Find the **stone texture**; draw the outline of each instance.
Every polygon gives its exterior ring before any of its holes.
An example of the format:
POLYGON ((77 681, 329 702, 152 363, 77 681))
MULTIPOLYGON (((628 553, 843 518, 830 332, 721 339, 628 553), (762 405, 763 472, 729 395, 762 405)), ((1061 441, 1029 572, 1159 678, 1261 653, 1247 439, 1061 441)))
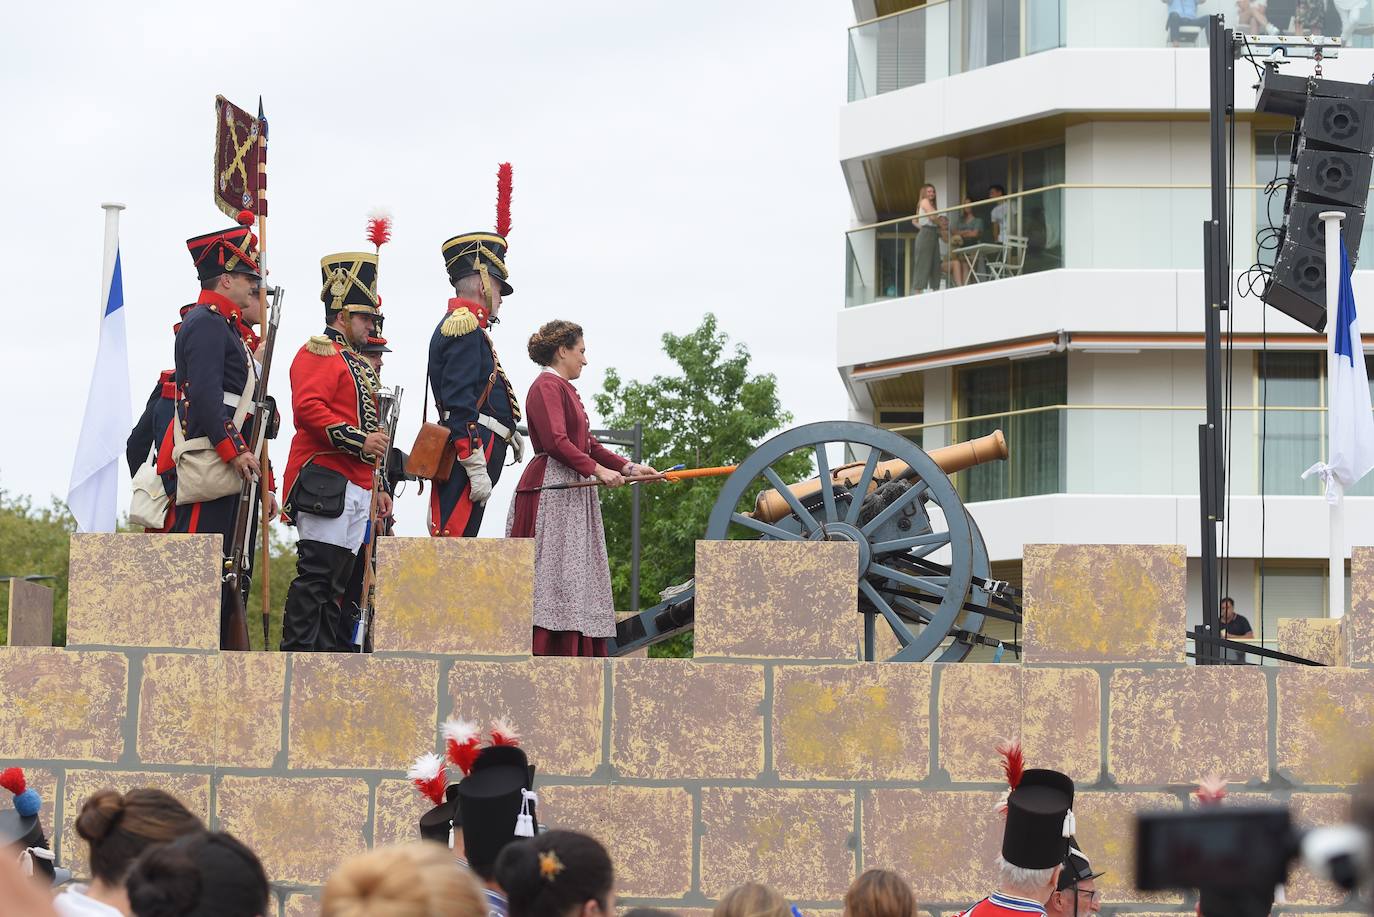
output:
POLYGON ((1074 809, 1077 826, 1077 837, 1096 870, 1106 870, 1106 874, 1096 880, 1097 887, 1103 889, 1105 901, 1113 905, 1125 903, 1180 903, 1182 897, 1172 892, 1142 892, 1134 888, 1135 862, 1134 822, 1137 811, 1181 808, 1179 797, 1161 793, 1117 793, 1081 792, 1076 794, 1074 809))
POLYGON ((408 779, 384 779, 379 782, 375 792, 373 847, 380 847, 419 839, 418 826, 419 818, 432 807, 431 803, 420 794, 408 779))
POLYGON ((1096 782, 1100 772, 1100 690, 1098 673, 1087 669, 1034 669, 1002 664, 954 663, 939 665, 939 766, 956 782, 1001 781, 1005 779, 995 747, 1001 740, 1019 740, 1033 766, 1060 770, 1080 782, 1096 782))
POLYGON ((125 749, 121 726, 127 710, 128 661, 121 653, 93 651, 72 652, 59 648, 15 647, 0 649, 0 696, 10 700, 0 706, 0 754, 9 759, 117 761, 125 749))
POLYGON ((857 605, 857 544, 839 542, 735 541, 698 541, 696 555, 695 651, 698 657, 760 657, 802 659, 857 659, 854 625, 857 605))
POLYGON ((854 794, 844 790, 728 788, 706 788, 701 791, 701 822, 700 857, 701 892, 715 900, 743 881, 756 881, 769 885, 791 900, 839 901, 854 877, 854 794))
POLYGON ((685 659, 627 659, 614 662, 611 763, 621 777, 660 779, 756 778, 763 769, 763 670, 761 666, 721 663, 699 663, 685 659))
MULTIPOLYGON (((1283 618, 1278 621, 1278 651, 1319 662, 1329 666, 1341 666, 1345 664, 1345 653, 1342 623, 1341 619, 1321 618, 1283 618)), ((1279 663, 1283 665, 1297 665, 1294 663, 1279 663)))
POLYGON ((1154 670, 1118 669, 1110 677, 1108 749, 1108 773, 1121 785, 1191 784, 1213 773, 1233 782, 1269 779, 1267 746, 1268 690, 1264 674, 1256 667, 1213 666, 1154 670))
POLYGON ((931 666, 919 665, 890 665, 862 663, 853 665, 783 666, 774 671, 773 735, 774 763, 780 779, 893 780, 924 780, 929 774, 931 666))
MULTIPOLYGON (((1325 825, 1335 825, 1351 821, 1350 797, 1343 793, 1294 793, 1289 802, 1295 825, 1302 829, 1325 825)), ((1347 898, 1331 881, 1317 877, 1299 861, 1291 870, 1286 887, 1287 902, 1291 905, 1304 905, 1328 907, 1342 904, 1347 898)))
POLYGON ((591 776, 601 763, 605 662, 601 659, 540 657, 522 662, 489 663, 454 661, 447 687, 453 716, 486 724, 497 718, 505 718, 518 728, 523 743, 538 751, 537 764, 541 775, 591 776))
POLYGON ((1342 620, 1342 625, 1348 664, 1354 666, 1374 665, 1374 547, 1354 547, 1351 553, 1351 606, 1349 612, 1342 620))
POLYGON ((51 587, 13 577, 9 583, 9 595, 7 629, 7 645, 50 647, 52 643, 53 603, 53 591, 51 587))
POLYGON ((532 539, 394 538, 379 541, 377 578, 375 647, 377 651, 408 651, 442 654, 495 655, 530 655, 532 633, 534 544, 532 539))
POLYGON ((189 654, 151 654, 145 658, 140 691, 138 722, 138 756, 144 764, 211 765, 258 768, 271 768, 281 747, 282 708, 287 655, 274 653, 227 653, 213 656, 189 654))
POLYGON ((219 829, 232 833, 257 853, 273 883, 301 885, 321 885, 343 859, 364 851, 370 792, 364 780, 338 777, 304 778, 221 776, 215 803, 219 829))
POLYGON ((71 539, 69 585, 68 646, 93 645, 219 649, 219 623, 221 538, 217 535, 74 534, 71 539))
POLYGON ((345 654, 294 654, 289 708, 288 759, 290 768, 369 768, 404 771, 417 755, 436 746, 438 663, 431 660, 391 659, 345 654))
POLYGON ((311 894, 291 893, 285 896, 282 908, 282 917, 318 917, 320 910, 319 896, 311 894))
POLYGON ((162 790, 178 798, 186 808, 208 824, 210 808, 210 776, 202 774, 175 774, 140 771, 112 771, 69 769, 66 774, 63 802, 63 837, 62 864, 72 869, 75 876, 89 878, 88 844, 76 833, 74 826, 84 800, 101 789, 111 787, 123 793, 138 787, 149 787, 162 790))
POLYGON ((1374 757, 1374 671, 1294 666, 1281 669, 1277 675, 1277 766, 1281 774, 1298 784, 1338 785, 1355 783, 1374 757))
POLYGON ((1182 545, 1029 545, 1024 545, 1024 661, 1029 663, 1052 662, 1184 662, 1186 618, 1186 554, 1182 545))
POLYGON ((995 885, 996 874, 994 860, 1000 849, 1002 816, 995 809, 1000 793, 984 792, 957 792, 895 789, 869 791, 862 795, 863 861, 866 868, 879 867, 895 870, 910 881, 918 903, 926 908, 945 904, 961 909, 985 896, 995 885))
POLYGON ((541 822, 587 833, 603 841, 616 867, 616 888, 618 896, 656 898, 678 898, 691 891, 693 846, 693 807, 691 795, 684 789, 617 786, 546 786, 539 789, 539 810, 541 822))

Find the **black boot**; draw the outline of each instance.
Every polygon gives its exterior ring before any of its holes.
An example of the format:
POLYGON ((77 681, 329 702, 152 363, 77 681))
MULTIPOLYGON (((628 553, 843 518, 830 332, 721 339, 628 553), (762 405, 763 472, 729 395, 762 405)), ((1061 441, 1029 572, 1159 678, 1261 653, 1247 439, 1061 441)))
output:
POLYGON ((282 651, 314 651, 320 635, 322 612, 333 602, 332 579, 334 552, 344 550, 319 541, 301 540, 298 544, 298 574, 290 586, 284 607, 282 637, 280 647, 282 651))
POLYGON ((357 648, 352 641, 357 615, 356 609, 345 598, 355 564, 356 554, 342 547, 328 546, 330 551, 330 602, 322 608, 322 620, 314 649, 323 652, 356 652, 357 648))

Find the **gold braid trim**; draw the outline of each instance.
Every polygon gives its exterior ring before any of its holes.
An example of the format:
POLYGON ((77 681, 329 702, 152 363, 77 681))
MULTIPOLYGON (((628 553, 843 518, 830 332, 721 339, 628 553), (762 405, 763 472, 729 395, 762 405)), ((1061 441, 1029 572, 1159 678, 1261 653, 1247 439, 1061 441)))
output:
POLYGON ((305 348, 311 353, 320 356, 330 356, 336 353, 334 344, 331 338, 325 335, 314 335, 309 338, 305 348))
POLYGON ((466 335, 477 329, 479 325, 477 317, 465 307, 459 307, 450 312, 443 322, 440 329, 442 335, 449 337, 454 337, 466 335))
POLYGON ((446 260, 446 267, 450 267, 461 258, 469 255, 480 256, 485 256, 505 277, 509 277, 509 272, 504 263, 495 253, 478 242, 474 248, 467 248, 446 260))

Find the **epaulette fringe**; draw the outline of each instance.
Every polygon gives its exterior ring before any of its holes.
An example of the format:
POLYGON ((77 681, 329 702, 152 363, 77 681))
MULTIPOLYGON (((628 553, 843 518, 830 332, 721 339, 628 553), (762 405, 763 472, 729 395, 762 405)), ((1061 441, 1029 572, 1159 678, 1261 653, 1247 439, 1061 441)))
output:
POLYGON ((450 337, 463 336, 476 330, 479 326, 478 319, 471 311, 464 307, 460 307, 450 312, 441 325, 441 334, 450 337))
POLYGON ((313 354, 321 356, 330 356, 336 353, 332 339, 326 335, 313 335, 309 339, 306 345, 306 349, 313 354))

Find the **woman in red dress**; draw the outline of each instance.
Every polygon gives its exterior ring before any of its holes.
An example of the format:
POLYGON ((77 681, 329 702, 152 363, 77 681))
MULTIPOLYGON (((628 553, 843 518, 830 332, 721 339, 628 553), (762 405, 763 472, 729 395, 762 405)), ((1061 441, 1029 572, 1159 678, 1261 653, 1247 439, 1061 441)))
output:
POLYGON ((591 435, 588 417, 572 381, 579 377, 586 362, 582 327, 562 320, 547 323, 529 340, 529 357, 543 368, 528 392, 525 405, 525 416, 535 455, 522 474, 507 520, 506 536, 535 538, 533 654, 537 655, 607 656, 607 638, 614 636, 616 624, 598 486, 540 491, 542 486, 594 479, 611 488, 624 484, 624 475, 657 473, 648 465, 637 465, 605 448, 591 435))

